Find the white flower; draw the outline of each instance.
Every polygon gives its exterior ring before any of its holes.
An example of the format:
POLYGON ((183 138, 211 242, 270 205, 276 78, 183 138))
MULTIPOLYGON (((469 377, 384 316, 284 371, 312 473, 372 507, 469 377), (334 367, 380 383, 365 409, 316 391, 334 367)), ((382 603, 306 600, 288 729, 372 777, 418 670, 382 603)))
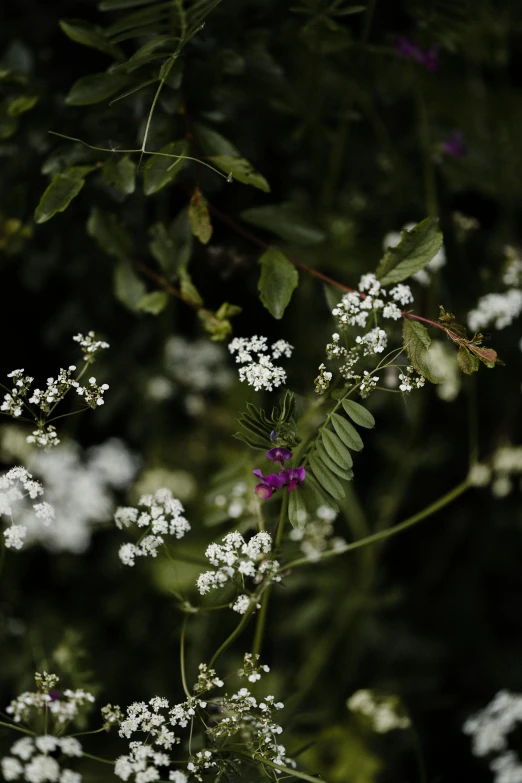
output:
POLYGON ((480 298, 478 302, 477 307, 468 314, 468 324, 473 333, 491 325, 500 330, 510 325, 522 313, 522 291, 515 289, 510 289, 503 293, 494 293, 488 294, 480 298))
POLYGON ((6 781, 18 779, 23 772, 23 767, 21 763, 16 759, 11 757, 6 757, 1 760, 0 764, 2 771, 3 776, 6 781))
POLYGON ((5 546, 9 549, 19 550, 23 548, 27 533, 27 529, 24 525, 14 524, 3 531, 5 542, 5 546))
POLYGON ((245 365, 239 368, 239 378, 241 382, 245 381, 257 391, 264 389, 271 391, 286 382, 286 372, 271 361, 282 356, 291 357, 293 347, 284 340, 279 340, 271 346, 272 357, 268 356, 267 338, 255 336, 250 338, 234 338, 229 344, 228 349, 231 354, 236 354, 236 362, 245 365), (252 356, 258 353, 257 357, 252 356))
POLYGON ((233 611, 234 611, 240 614, 245 614, 248 609, 250 604, 250 600, 249 596, 245 595, 239 595, 232 607, 233 611))
POLYGON ((362 336, 357 336, 355 342, 363 346, 363 356, 379 354, 383 352, 387 345, 387 336, 385 331, 377 327, 374 328, 362 336))

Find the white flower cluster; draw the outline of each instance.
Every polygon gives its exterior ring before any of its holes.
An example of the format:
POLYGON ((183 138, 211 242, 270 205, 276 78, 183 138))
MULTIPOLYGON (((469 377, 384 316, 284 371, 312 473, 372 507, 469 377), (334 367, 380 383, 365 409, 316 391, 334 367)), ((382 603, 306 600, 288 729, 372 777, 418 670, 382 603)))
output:
POLYGON ((251 694, 248 688, 243 687, 231 696, 225 696, 212 701, 219 706, 221 714, 214 716, 215 725, 208 729, 209 736, 215 741, 238 737, 249 746, 250 750, 276 764, 292 767, 296 766, 294 761, 286 756, 285 746, 278 744, 277 737, 283 732, 282 727, 273 720, 273 714, 284 708, 284 703, 275 701, 275 696, 268 695, 259 701, 251 694))
POLYGON ((31 505, 26 501, 21 507, 18 519, 27 528, 27 542, 39 542, 52 552, 66 551, 80 553, 87 551, 94 528, 111 519, 115 506, 114 491, 126 490, 136 473, 139 462, 122 441, 114 438, 83 452, 78 444, 71 442, 48 451, 34 451, 28 460, 28 469, 40 479, 45 487, 45 495, 55 511, 54 523, 46 527, 42 526, 31 505))
MULTIPOLYGON (((245 577, 252 578, 255 584, 266 583, 273 581, 277 582, 281 579, 277 574, 279 563, 269 557, 272 550, 272 538, 267 532, 256 533, 247 543, 241 534, 237 531, 233 531, 224 537, 221 544, 209 544, 205 554, 211 564, 215 566, 217 570, 204 572, 198 577, 197 586, 202 595, 225 585, 237 576, 243 581, 245 577)), ((232 608, 239 613, 246 612, 250 603, 249 596, 240 596, 232 608)))
POLYGON ((473 332, 477 332, 487 327, 492 325, 499 330, 509 326, 522 312, 522 291, 514 288, 502 293, 493 293, 487 294, 479 299, 477 307, 469 312, 468 317, 468 325, 473 332))
POLYGON ((371 330, 362 336, 356 336, 356 343, 363 347, 363 356, 372 356, 383 352, 387 345, 387 333, 382 329, 376 327, 371 330))
POLYGON ((283 356, 290 358, 294 347, 283 340, 279 340, 271 346, 271 357, 268 353, 267 338, 255 336, 250 338, 234 338, 229 344, 228 349, 231 354, 236 354, 236 362, 245 366, 239 368, 239 378, 241 382, 245 381, 257 391, 264 389, 271 391, 286 382, 286 372, 272 362, 283 356))
POLYGON ((415 389, 421 389, 425 384, 425 377, 415 372, 413 366, 407 366, 404 371, 399 373, 399 388, 401 392, 408 393, 415 389))
POLYGON ((248 681, 253 683, 261 679, 263 673, 268 673, 271 669, 266 665, 260 665, 259 660, 260 656, 257 654, 245 653, 243 667, 238 672, 239 677, 245 677, 248 681))
POLYGON ((290 539, 299 543, 299 547, 301 551, 310 562, 318 561, 323 553, 330 548, 334 550, 344 546, 346 542, 342 537, 333 537, 334 531, 333 523, 337 515, 335 511, 327 506, 319 506, 315 512, 315 517, 307 521, 305 517, 303 526, 294 528, 290 532, 290 539))
POLYGON ((522 765, 517 755, 508 749, 507 737, 522 720, 522 695, 512 693, 504 690, 498 692, 490 703, 482 710, 468 718, 463 727, 464 733, 472 737, 472 751, 475 756, 497 755, 489 764, 491 770, 496 773, 495 778, 495 783, 520 783, 522 779, 522 765))
POLYGON ((51 783, 81 783, 81 775, 67 768, 61 768, 59 762, 51 754, 60 753, 67 757, 82 757, 82 748, 80 743, 75 737, 57 737, 47 734, 33 738, 28 736, 15 742, 10 749, 11 756, 7 756, 2 759, 0 764, 4 780, 9 781, 21 779, 30 783, 43 783, 47 780, 51 783))
POLYGON ((93 695, 81 689, 74 690, 66 689, 58 698, 47 691, 25 692, 13 700, 6 709, 7 714, 11 716, 15 723, 28 722, 33 713, 49 713, 60 724, 64 724, 76 718, 90 704, 95 702, 93 695))
POLYGON ((323 362, 319 367, 319 374, 314 381, 315 385, 315 391, 318 393, 324 393, 329 387, 333 374, 334 373, 327 371, 323 362))
POLYGON ((190 523, 182 516, 184 509, 180 501, 174 498, 170 489, 163 488, 156 491, 155 495, 144 495, 138 500, 138 505, 144 509, 140 512, 138 508, 132 507, 119 507, 114 516, 117 527, 121 529, 126 528, 134 524, 139 528, 147 528, 147 535, 137 544, 128 543, 121 546, 119 552, 120 559, 125 565, 134 566, 136 557, 145 556, 156 557, 159 548, 164 542, 163 536, 170 534, 178 539, 184 536, 190 529, 190 523))
POLYGON ((76 342, 80 345, 85 361, 92 361, 96 354, 103 350, 107 349, 110 347, 108 343, 97 339, 94 331, 89 331, 87 335, 78 334, 72 338, 76 342))
MULTIPOLYGON (((27 534, 27 525, 15 523, 13 516, 15 508, 26 498, 35 499, 43 494, 43 486, 37 481, 33 480, 32 476, 25 468, 15 467, 0 476, 0 516, 9 516, 11 524, 3 531, 6 548, 22 550, 27 534)), ((54 518, 55 512, 53 506, 46 502, 31 504, 34 517, 45 526, 50 525, 54 518)))
POLYGON ((522 288, 522 260, 516 250, 510 246, 506 246, 505 250, 506 264, 502 277, 502 281, 507 287, 522 288))
POLYGON ((178 336, 174 336, 169 338, 165 346, 165 363, 167 371, 172 377, 176 384, 188 390, 199 393, 203 393, 211 391, 224 391, 229 387, 232 381, 232 374, 225 364, 226 354, 223 347, 204 338, 194 341, 190 341, 178 336))
MULTIPOLYGON (((502 498, 508 495, 513 489, 513 478, 522 477, 522 447, 507 445, 498 448, 493 454, 490 465, 484 464, 475 464, 470 471, 468 479, 473 486, 485 486, 491 482, 492 494, 497 498, 502 498)), ((520 481, 520 489, 522 489, 522 481, 520 481)))
POLYGON ((359 386, 359 392, 360 396, 364 399, 368 397, 375 389, 377 386, 380 378, 365 370, 363 373, 362 379, 359 386))
POLYGON ((402 284, 398 284, 387 293, 382 287, 380 282, 373 273, 367 273, 362 276, 359 282, 358 291, 349 292, 344 295, 340 303, 332 310, 332 314, 337 318, 340 327, 353 326, 365 328, 372 312, 382 312, 382 317, 393 320, 398 320, 402 315, 398 304, 404 306, 413 302, 413 296, 409 286, 402 284))
POLYGON ((397 729, 405 729, 410 727, 411 723, 408 716, 399 714, 398 709, 398 700, 392 696, 378 697, 375 693, 370 690, 358 690, 348 699, 347 704, 349 710, 355 713, 359 713, 369 720, 373 730, 379 733, 385 733, 397 729))
POLYGON ((241 517, 245 514, 255 515, 257 511, 257 504, 255 496, 250 492, 248 492, 248 484, 244 481, 233 481, 228 487, 221 484, 218 494, 211 494, 211 501, 215 508, 220 510, 220 519, 237 519, 241 517))
MULTIPOLYGON (((446 265, 446 255, 444 245, 442 245, 438 252, 430 261, 425 268, 412 275, 412 278, 424 286, 428 286, 432 280, 432 275, 446 265)), ((383 242, 383 249, 386 250, 397 246, 401 241, 402 237, 400 232, 394 231, 385 235, 383 242)), ((410 230, 415 227, 416 223, 410 222, 403 226, 402 230, 410 230)))

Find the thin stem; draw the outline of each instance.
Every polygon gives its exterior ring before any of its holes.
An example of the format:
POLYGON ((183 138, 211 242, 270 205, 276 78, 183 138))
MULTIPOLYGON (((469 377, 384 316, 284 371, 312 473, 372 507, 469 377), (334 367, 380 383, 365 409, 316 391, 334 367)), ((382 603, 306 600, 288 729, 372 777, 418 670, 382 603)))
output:
POLYGON ((182 623, 180 638, 180 664, 181 676, 182 684, 184 692, 188 699, 190 700, 191 694, 188 688, 186 676, 185 663, 185 640, 186 626, 188 621, 188 617, 186 614, 182 623))
POLYGON ((213 668, 216 662, 241 633, 247 624, 254 609, 254 605, 251 603, 237 627, 234 630, 221 645, 213 656, 209 664, 209 668, 213 668))
POLYGON ((70 734, 67 736, 75 737, 91 735, 97 734, 102 732, 106 732, 108 730, 104 726, 96 730, 79 732, 78 733, 70 734))
POLYGON ((113 766, 115 763, 114 761, 106 759, 84 752, 82 752, 82 756, 91 760, 97 761, 98 762, 108 764, 113 766))
MULTIPOLYGON (((467 478, 451 490, 436 501, 421 511, 390 529, 378 532, 334 550, 327 551, 321 555, 320 560, 324 560, 385 539, 403 531, 435 513, 447 505, 465 492, 472 486, 467 478)), ((310 559, 303 557, 290 562, 282 567, 281 571, 285 571, 303 565, 310 565, 310 559)))
POLYGON ((0 726, 2 726, 25 734, 31 736, 37 736, 36 732, 29 730, 17 725, 11 723, 5 722, 0 720, 0 726))
POLYGON ((324 783, 324 781, 320 778, 308 775, 291 768, 275 763, 261 756, 253 755, 253 759, 260 762, 265 765, 294 777, 307 781, 310 783, 324 783))
MULTIPOLYGON (((268 585, 262 597, 261 604, 261 608, 258 615, 255 632, 252 650, 253 655, 259 655, 261 651, 266 623, 269 600, 272 586, 268 585)), ((286 519, 288 515, 289 492, 284 492, 283 499, 281 506, 279 522, 276 537, 274 549, 277 551, 279 548, 282 540, 286 519)))

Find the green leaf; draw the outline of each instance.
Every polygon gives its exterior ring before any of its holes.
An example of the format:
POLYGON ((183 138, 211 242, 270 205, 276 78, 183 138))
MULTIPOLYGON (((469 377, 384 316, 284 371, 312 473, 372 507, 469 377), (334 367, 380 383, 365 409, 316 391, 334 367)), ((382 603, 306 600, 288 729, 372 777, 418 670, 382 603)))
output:
POLYGON ((81 20, 69 20, 71 21, 60 20, 59 25, 62 30, 71 40, 82 45, 97 49, 112 56, 116 59, 123 59, 124 55, 121 49, 110 41, 106 36, 102 28, 91 25, 81 20))
POLYGON ((102 212, 99 208, 94 207, 91 211, 87 224, 87 232, 98 244, 103 251, 109 255, 121 261, 128 261, 132 252, 132 240, 130 235, 122 223, 120 223, 114 214, 102 212))
POLYGON ((191 198, 188 210, 188 216, 192 234, 204 244, 208 243, 212 235, 212 227, 206 199, 201 192, 198 187, 196 187, 191 198))
POLYGON ((438 218, 428 217, 410 230, 401 232, 401 242, 396 247, 388 249, 377 267, 376 274, 383 285, 395 284, 409 277, 423 268, 429 263, 439 250, 443 241, 443 237, 439 227, 438 218))
POLYGON ((347 447, 355 451, 361 451, 364 445, 362 440, 359 434, 352 424, 338 414, 334 413, 331 418, 332 424, 337 434, 347 447))
POLYGON ((294 489, 290 494, 288 510, 289 519, 291 524, 294 528, 301 528, 305 525, 307 517, 305 500, 304 499, 303 492, 298 489, 294 489))
POLYGON ((258 439, 252 438, 241 433, 236 433, 231 437, 233 437, 247 444, 252 448, 264 450, 266 449, 266 444, 258 439))
POLYGON ((315 245, 324 241, 326 237, 325 233, 312 225, 300 215, 295 206, 289 203, 284 203, 279 205, 268 205, 244 210, 241 214, 242 219, 254 225, 271 231, 282 239, 302 245, 315 245))
POLYGON ((178 271, 180 282, 180 288, 181 292, 187 301, 197 306, 203 306, 203 300, 193 283, 189 273, 185 267, 181 267, 178 271))
POLYGON ((243 158, 239 158, 227 155, 214 155, 209 157, 210 162, 223 172, 239 182, 246 185, 250 185, 259 189, 265 192, 270 192, 270 186, 264 177, 257 171, 254 168, 250 162, 243 158))
POLYGON ((81 177, 73 173, 75 169, 70 169, 68 172, 55 174, 49 185, 44 192, 36 209, 34 215, 36 223, 42 224, 52 218, 58 212, 62 212, 68 207, 71 202, 79 193, 85 184, 85 180, 81 177))
POLYGON ((345 493, 339 481, 318 458, 312 455, 309 458, 310 465, 315 476, 325 490, 336 499, 340 500, 345 497, 345 493))
POLYGON ((404 318, 403 323, 403 343, 405 351, 410 363, 414 369, 432 383, 438 383, 441 381, 437 377, 433 375, 428 354, 428 350, 431 344, 431 339, 425 326, 416 320, 404 318))
POLYGON ((363 406, 349 399, 345 399, 342 403, 344 409, 347 415, 358 425, 370 429, 375 427, 375 420, 372 414, 363 406))
MULTIPOLYGON (((323 445, 319 443, 316 447, 317 454, 322 461, 332 472, 336 474, 339 478, 347 480, 349 475, 349 468, 341 468, 327 453, 323 445)), ((349 455, 351 460, 351 453, 350 455, 349 455)))
POLYGON ((324 447, 327 453, 334 462, 342 468, 346 469, 350 468, 353 463, 350 453, 336 434, 327 429, 323 429, 321 436, 324 447))
POLYGON ((145 195, 151 195, 157 192, 173 181, 181 171, 184 158, 187 153, 188 146, 186 140, 179 140, 168 144, 160 150, 161 155, 151 155, 145 166, 144 177, 144 191, 145 195))
POLYGON ((499 359, 497 353, 494 349, 486 348, 471 343, 468 344, 468 349, 484 364, 489 368, 493 368, 497 364, 504 365, 503 361, 499 359))
POLYGON ((333 286, 328 284, 324 284, 323 289, 327 305, 331 313, 332 310, 335 309, 342 299, 343 293, 338 289, 333 286))
POLYGON ((114 293, 119 302, 133 312, 137 312, 138 303, 142 300, 146 293, 146 289, 144 284, 134 272, 129 262, 121 260, 116 266, 114 273, 114 293))
POLYGON ((265 427, 254 421, 249 417, 245 413, 240 417, 239 422, 242 427, 258 437, 267 441, 267 447, 270 442, 269 433, 265 427))
POLYGON ((127 195, 131 194, 135 191, 136 169, 136 164, 126 156, 118 159, 114 157, 107 159, 104 164, 102 171, 102 179, 106 184, 127 195))
POLYGON ((229 302, 223 302, 220 306, 216 312, 216 317, 220 320, 224 320, 239 314, 242 312, 242 307, 228 303, 229 302))
POLYGON ((185 208, 177 216, 167 229, 162 223, 158 223, 151 227, 150 232, 152 239, 149 245, 150 251, 170 280, 178 276, 179 268, 186 267, 192 254, 193 242, 187 211, 185 208))
POLYGON ((66 105, 81 106, 95 104, 106 100, 129 85, 131 82, 131 78, 123 74, 115 74, 104 72, 89 75, 81 78, 75 82, 65 99, 66 105))
POLYGON ((469 351, 469 350, 466 346, 461 344, 459 347, 458 356, 458 363, 460 368, 465 374, 470 375, 474 372, 478 371, 480 364, 478 357, 469 351))
POLYGON ((39 99, 38 96, 32 95, 21 95, 10 100, 7 106, 7 114, 11 117, 17 117, 33 108, 39 99))
POLYGON ((146 294, 137 302, 136 307, 137 310, 143 312, 154 315, 160 314, 168 304, 169 298, 168 294, 164 291, 155 291, 146 294))
POLYGON ((290 301, 293 290, 298 286, 298 272, 281 251, 274 249, 269 249, 259 259, 262 269, 258 284, 258 289, 260 293, 260 299, 262 303, 276 319, 281 319, 287 306, 290 301))
POLYGON ((227 139, 217 132, 195 121, 192 125, 192 129, 196 139, 198 146, 206 156, 230 156, 236 158, 241 158, 241 154, 237 148, 227 139))
POLYGON ((158 0, 103 0, 98 5, 99 10, 104 11, 110 11, 124 9, 156 3, 158 0))

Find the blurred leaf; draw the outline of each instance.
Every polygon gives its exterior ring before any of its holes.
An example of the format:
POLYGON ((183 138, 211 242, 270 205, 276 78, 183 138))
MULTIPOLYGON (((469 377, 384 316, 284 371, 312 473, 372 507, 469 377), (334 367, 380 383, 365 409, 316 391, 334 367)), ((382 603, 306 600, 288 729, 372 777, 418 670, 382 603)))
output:
POLYGON ((241 214, 242 219, 252 224, 271 231, 281 238, 294 243, 304 245, 315 245, 324 241, 326 237, 323 231, 315 227, 297 211, 293 205, 284 203, 279 205, 268 205, 244 210, 241 214))
POLYGON ((184 158, 187 154, 188 146, 186 140, 180 140, 169 143, 161 149, 159 155, 151 155, 147 161, 144 171, 144 192, 147 196, 152 195, 173 182, 182 169, 184 158))
POLYGON ((295 528, 302 528, 306 522, 307 515, 304 495, 299 489, 296 489, 290 493, 288 512, 289 518, 291 525, 295 528))
POLYGON ((146 294, 136 303, 136 310, 154 315, 160 314, 166 307, 169 301, 169 295, 164 291, 155 291, 146 294))
POLYGON ((38 96, 32 95, 17 96, 8 103, 7 112, 10 117, 17 117, 33 108, 39 100, 38 96))
POLYGON ((185 267, 180 267, 178 271, 181 292, 188 301, 197 306, 203 306, 203 300, 193 283, 190 275, 185 267))
POLYGON ((377 268, 376 275, 383 285, 395 284, 407 278, 424 268, 432 259, 440 249, 443 241, 443 237, 439 227, 437 218, 429 217, 409 230, 401 231, 401 242, 395 247, 389 247, 377 268))
POLYGON ((125 156, 118 159, 114 157, 107 159, 104 163, 102 171, 102 179, 108 185, 127 195, 131 194, 135 191, 136 169, 136 165, 129 157, 125 156))
POLYGON ((375 427, 375 420, 372 414, 363 406, 349 399, 345 399, 342 403, 344 409, 347 415, 358 425, 370 429, 375 427))
POLYGON ((298 274, 296 269, 280 251, 275 249, 268 249, 259 259, 262 269, 258 284, 258 289, 260 293, 260 299, 263 304, 276 319, 281 319, 294 291, 298 284, 298 274))
POLYGON ((123 224, 119 222, 116 216, 112 214, 103 212, 98 207, 94 207, 91 211, 87 224, 87 232, 98 244, 103 251, 109 255, 122 261, 127 261, 131 257, 132 251, 132 240, 130 235, 123 224))
POLYGON ((91 25, 82 20, 60 20, 59 25, 62 30, 69 38, 75 42, 85 46, 97 49, 112 56, 116 59, 122 59, 124 55, 121 49, 110 41, 106 36, 102 28, 91 25))
POLYGON ((76 106, 92 105, 106 100, 129 85, 131 81, 130 77, 120 74, 113 74, 105 72, 88 75, 81 78, 75 82, 65 99, 66 104, 76 106))
POLYGON ((210 128, 200 123, 194 122, 192 127, 198 146, 202 151, 205 156, 228 156, 241 158, 241 154, 237 148, 228 140, 222 135, 210 128))
POLYGON ((121 260, 117 263, 114 273, 114 293, 119 302, 132 311, 136 312, 138 308, 138 304, 146 294, 146 289, 144 284, 134 272, 129 262, 121 260))
POLYGON ((198 187, 196 187, 191 198, 188 210, 188 216, 192 232, 192 234, 204 244, 208 243, 212 235, 212 227, 206 199, 201 192, 198 187))

